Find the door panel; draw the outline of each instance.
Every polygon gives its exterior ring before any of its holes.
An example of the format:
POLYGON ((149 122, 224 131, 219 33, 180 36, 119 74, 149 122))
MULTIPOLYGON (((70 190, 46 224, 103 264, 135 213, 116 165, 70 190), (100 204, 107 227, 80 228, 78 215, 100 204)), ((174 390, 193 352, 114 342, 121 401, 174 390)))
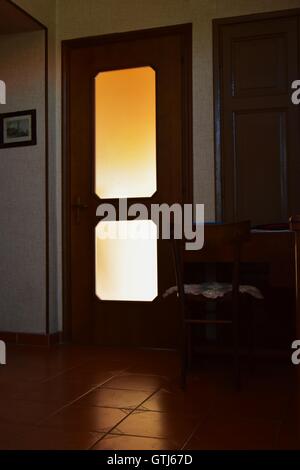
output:
POLYGON ((289 85, 287 72, 288 68, 287 42, 285 34, 271 34, 259 36, 234 38, 232 42, 232 60, 233 82, 234 87, 233 96, 239 98, 244 97, 272 95, 286 93, 289 85))
MULTIPOLYGON (((118 215, 118 198, 122 193, 115 181, 122 183, 122 175, 126 174, 127 182, 129 177, 134 175, 142 161, 136 158, 131 174, 124 164, 126 153, 122 138, 130 136, 129 147, 135 137, 134 128, 129 126, 120 141, 119 160, 123 168, 118 178, 113 174, 101 179, 101 163, 106 172, 112 159, 101 160, 101 149, 106 151, 111 140, 99 130, 99 122, 105 123, 105 114, 113 104, 120 110, 115 120, 109 115, 107 122, 110 132, 114 134, 114 120, 116 124, 115 148, 112 155, 116 154, 118 131, 126 122, 126 108, 137 116, 141 111, 134 102, 139 85, 135 83, 135 91, 127 101, 120 95, 120 103, 109 96, 98 96, 98 107, 103 103, 98 125, 95 121, 96 103, 95 78, 110 72, 122 71, 130 79, 134 70, 150 69, 155 72, 156 162, 156 175, 152 173, 152 181, 156 176, 156 187, 149 192, 146 184, 135 185, 140 189, 129 190, 128 206, 134 203, 143 203, 149 210, 149 221, 151 204, 191 202, 192 183, 185 176, 191 174, 189 167, 191 156, 187 151, 187 140, 191 134, 187 115, 190 87, 190 27, 185 26, 146 35, 119 35, 114 40, 100 39, 82 47, 78 42, 68 50, 67 61, 69 92, 68 106, 69 132, 68 146, 69 162, 69 188, 68 195, 70 207, 69 217, 70 267, 70 309, 72 337, 74 341, 92 342, 110 345, 124 345, 174 347, 178 339, 179 318, 175 299, 161 300, 161 293, 174 282, 169 242, 159 240, 151 245, 152 255, 147 256, 145 245, 138 243, 135 247, 129 243, 97 242, 97 261, 100 273, 107 273, 107 282, 99 282, 99 276, 95 277, 95 233, 100 234, 100 218, 95 216, 99 203, 113 203, 118 215), (153 274, 157 263, 158 276, 158 297, 151 303, 151 295, 156 292, 153 274), (112 289, 112 282, 120 287, 120 298, 112 289), (130 301, 123 298, 135 298, 136 295, 149 301, 130 301), (96 178, 107 188, 105 193, 95 183, 96 178), (151 279, 153 283, 148 299, 145 283, 151 284, 151 279), (140 286, 141 296, 137 295, 134 283, 140 286), (126 284, 130 292, 128 296, 121 289, 126 284), (139 270, 140 275, 134 278, 133 267, 139 270), (94 137, 98 128, 99 148, 94 137), (118 298, 123 300, 99 300, 101 296, 107 299, 118 298), (99 194, 111 199, 100 199, 99 194), (144 252, 144 262, 140 263, 144 252), (96 166, 96 151, 98 162, 96 166)), ((141 135, 143 126, 135 124, 141 150, 144 144, 141 135)), ((140 89, 140 100, 146 99, 140 89)), ((118 92, 114 90, 115 99, 118 92)))
POLYGON ((279 208, 284 214, 288 209, 280 206, 285 203, 287 197, 286 164, 286 117, 284 112, 268 110, 259 112, 243 112, 234 114, 234 131, 236 136, 235 151, 239 158, 236 168, 235 183, 238 195, 236 212, 241 220, 249 219, 262 224, 277 220, 279 208), (249 134, 257 136, 252 140, 248 140, 249 134))
POLYGON ((222 152, 217 184, 221 187, 218 202, 219 218, 225 221, 249 219, 255 224, 287 222, 290 215, 300 210, 300 199, 296 180, 300 177, 298 160, 299 136, 299 110, 291 102, 291 84, 298 76, 298 16, 291 17, 245 21, 220 25, 218 35, 219 39, 220 107, 222 152))

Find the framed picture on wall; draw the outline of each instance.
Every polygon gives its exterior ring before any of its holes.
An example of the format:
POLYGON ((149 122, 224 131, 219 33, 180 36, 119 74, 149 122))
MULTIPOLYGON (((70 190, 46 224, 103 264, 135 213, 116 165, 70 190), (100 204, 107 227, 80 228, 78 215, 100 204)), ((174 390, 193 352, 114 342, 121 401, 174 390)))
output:
POLYGON ((30 110, 26 111, 14 112, 4 114, 0 114, 0 148, 6 148, 22 146, 27 146, 36 145, 37 141, 36 134, 36 110, 30 110))

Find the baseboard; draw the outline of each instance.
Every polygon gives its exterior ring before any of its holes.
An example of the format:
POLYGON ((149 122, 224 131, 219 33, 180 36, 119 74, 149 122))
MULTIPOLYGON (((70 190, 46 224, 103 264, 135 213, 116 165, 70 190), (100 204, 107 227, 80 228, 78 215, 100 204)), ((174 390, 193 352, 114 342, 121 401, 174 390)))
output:
POLYGON ((8 344, 28 345, 39 346, 49 346, 54 344, 58 344, 62 342, 62 334, 59 332, 51 334, 38 334, 26 333, 4 332, 0 332, 0 340, 1 340, 8 344))

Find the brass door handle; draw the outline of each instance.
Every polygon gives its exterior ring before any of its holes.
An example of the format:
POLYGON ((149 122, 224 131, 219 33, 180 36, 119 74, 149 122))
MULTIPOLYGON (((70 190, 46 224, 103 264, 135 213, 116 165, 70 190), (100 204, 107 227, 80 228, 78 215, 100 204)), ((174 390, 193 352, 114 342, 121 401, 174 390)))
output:
POLYGON ((88 209, 88 207, 87 205, 82 203, 81 200, 82 199, 78 196, 76 199, 76 203, 71 206, 76 210, 75 220, 76 218, 76 223, 79 224, 80 222, 80 212, 83 210, 88 209))

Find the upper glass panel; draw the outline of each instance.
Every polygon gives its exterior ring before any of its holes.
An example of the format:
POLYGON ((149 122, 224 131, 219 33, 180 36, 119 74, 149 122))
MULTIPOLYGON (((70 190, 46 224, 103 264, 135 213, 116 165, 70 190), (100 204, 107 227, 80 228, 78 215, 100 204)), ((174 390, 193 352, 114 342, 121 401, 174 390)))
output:
POLYGON ((96 194, 103 199, 151 197, 156 191, 156 79, 155 72, 150 66, 103 72, 99 73, 95 80, 95 95, 96 105, 95 109, 96 155, 95 175, 96 194))

